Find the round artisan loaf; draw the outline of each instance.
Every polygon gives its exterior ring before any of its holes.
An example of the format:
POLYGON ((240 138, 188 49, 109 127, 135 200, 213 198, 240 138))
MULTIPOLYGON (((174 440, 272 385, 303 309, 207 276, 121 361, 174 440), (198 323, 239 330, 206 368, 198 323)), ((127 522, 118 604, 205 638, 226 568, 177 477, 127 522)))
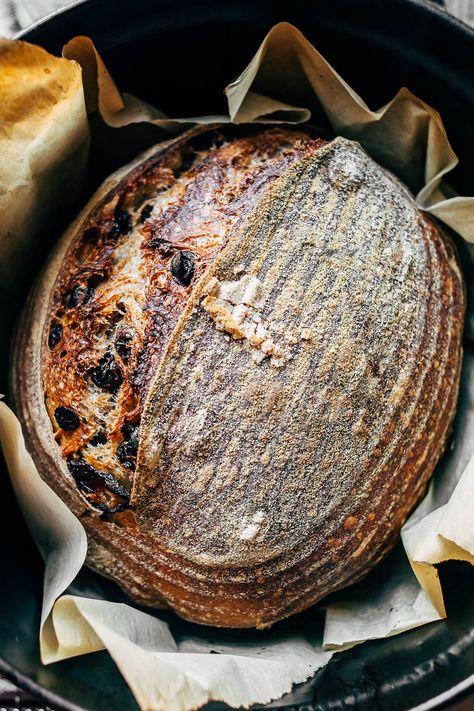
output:
POLYGON ((455 409, 460 371, 464 297, 463 282, 451 241, 415 204, 409 191, 353 142, 340 138, 328 141, 309 128, 235 126, 192 131, 153 150, 113 176, 102 186, 59 244, 31 295, 18 334, 13 374, 13 392, 28 447, 41 475, 81 520, 88 534, 88 564, 117 582, 131 598, 146 605, 168 605, 185 618, 207 624, 239 627, 266 626, 363 577, 396 543, 403 522, 420 498, 446 443, 455 409))

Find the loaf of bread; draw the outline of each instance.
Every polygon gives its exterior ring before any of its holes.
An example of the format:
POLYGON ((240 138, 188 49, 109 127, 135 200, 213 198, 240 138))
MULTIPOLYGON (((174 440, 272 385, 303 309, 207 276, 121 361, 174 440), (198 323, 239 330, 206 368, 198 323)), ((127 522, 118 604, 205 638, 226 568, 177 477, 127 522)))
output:
POLYGON ((169 606, 184 618, 206 624, 235 627, 265 627, 362 578, 397 542, 402 524, 421 496, 446 443, 455 410, 461 362, 464 288, 452 242, 417 206, 408 190, 353 142, 342 138, 330 139, 309 128, 230 126, 194 130, 159 146, 106 181, 58 245, 32 293, 19 328, 13 363, 13 394, 28 446, 41 475, 81 520, 89 537, 88 565, 117 582, 134 601, 150 606, 169 606))

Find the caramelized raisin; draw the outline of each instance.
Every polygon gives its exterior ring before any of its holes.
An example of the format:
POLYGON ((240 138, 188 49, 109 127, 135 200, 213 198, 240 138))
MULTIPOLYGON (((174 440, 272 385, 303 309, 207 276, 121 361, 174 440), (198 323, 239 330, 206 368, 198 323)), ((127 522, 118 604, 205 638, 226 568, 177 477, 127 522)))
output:
POLYGON ((116 451, 117 457, 123 466, 129 469, 134 469, 136 456, 138 451, 138 446, 139 422, 134 422, 132 423, 127 423, 122 429, 124 440, 119 446, 116 451))
POLYGON ((59 406, 55 409, 55 413, 54 413, 56 421, 59 427, 68 432, 76 430, 80 424, 80 420, 77 414, 72 410, 63 406, 59 406))
POLYGON ((118 459, 124 468, 132 470, 135 469, 135 461, 136 455, 130 456, 128 452, 128 443, 123 443, 118 446, 116 451, 116 455, 118 459))
POLYGON ((92 298, 94 294, 94 288, 91 286, 78 286, 72 289, 66 296, 66 305, 71 308, 88 303, 92 298))
POLYGON ((192 252, 184 250, 177 253, 172 259, 170 264, 170 268, 173 278, 180 284, 186 287, 189 286, 194 275, 195 267, 195 260, 194 255, 192 252))
POLYGON ((124 439, 130 443, 135 449, 134 454, 138 453, 137 452, 138 446, 139 422, 135 421, 126 423, 122 428, 122 432, 124 439))
POLYGON ((99 471, 83 460, 67 461, 67 466, 77 485, 80 490, 85 493, 97 493, 104 489, 127 499, 129 498, 129 491, 117 481, 111 473, 99 471))
POLYGON ((90 276, 87 282, 88 288, 91 294, 92 295, 97 287, 108 277, 104 270, 102 270, 90 276))
POLYGON ((109 515, 121 512, 128 508, 129 502, 129 498, 121 503, 112 507, 108 506, 95 504, 96 508, 102 509, 102 513, 100 515, 100 519, 105 521, 109 521, 109 515))
POLYGON ((118 365, 116 360, 111 352, 106 352, 100 360, 97 366, 91 369, 90 374, 93 383, 98 387, 110 393, 115 393, 119 388, 122 385, 123 379, 122 373, 118 365))
POLYGON ((61 323, 55 320, 53 320, 50 325, 50 328, 48 338, 48 345, 51 350, 61 341, 63 331, 61 323))
POLYGON ((133 340, 133 333, 129 331, 119 331, 116 337, 115 342, 115 347, 118 354, 124 363, 127 363, 130 357, 131 353, 131 344, 133 340))
POLYGON ((150 216, 153 210, 153 205, 151 204, 147 204, 142 208, 139 219, 141 223, 144 223, 150 216))
POLYGON ((130 233, 133 227, 133 223, 131 215, 125 210, 117 206, 115 210, 114 217, 114 223, 112 227, 109 232, 110 237, 118 237, 126 235, 130 233))
POLYGON ((104 444, 108 443, 107 442, 107 436, 105 432, 101 431, 97 433, 91 438, 90 443, 92 446, 96 446, 104 444))
POLYGON ((93 227, 91 227, 86 229, 83 234, 83 236, 84 240, 90 243, 96 243, 100 236, 100 232, 97 226, 93 227))

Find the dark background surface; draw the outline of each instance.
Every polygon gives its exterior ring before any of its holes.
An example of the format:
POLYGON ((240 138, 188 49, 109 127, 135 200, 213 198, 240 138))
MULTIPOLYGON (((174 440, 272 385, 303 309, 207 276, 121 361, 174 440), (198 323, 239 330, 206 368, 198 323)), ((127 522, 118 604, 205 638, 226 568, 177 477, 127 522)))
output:
MULTIPOLYGON (((95 0, 72 9, 30 32, 27 39, 59 54, 65 41, 78 33, 92 36, 122 90, 134 93, 173 115, 192 115, 226 110, 222 88, 246 65, 269 27, 283 18, 296 24, 373 108, 385 103, 403 84, 442 113, 454 148, 464 157, 451 182, 463 194, 474 194, 474 143, 472 139, 474 104, 472 77, 474 40, 471 33, 446 18, 441 10, 428 11, 428 4, 401 0, 385 0, 381 2, 342 0, 307 2, 210 2, 137 0, 132 4, 125 0, 95 0), (161 70, 149 75, 138 72, 146 59, 161 70)), ((324 710, 353 708, 401 711, 414 707, 455 687, 474 673, 474 572, 469 566, 450 563, 442 567, 449 619, 385 640, 367 643, 336 657, 308 683, 274 705, 324 710)), ((2 475, 2 514, 0 518, 0 556, 3 571, 0 595, 0 668, 19 683, 40 695, 16 700, 11 688, 0 699, 0 707, 32 707, 41 696, 56 708, 83 708, 93 711, 138 708, 110 657, 103 652, 45 667, 39 663, 37 641, 43 568, 5 479, 2 475)), ((42 251, 32 259, 30 274, 24 273, 17 302, 11 306, 11 324, 48 245, 44 241, 42 251)), ((125 129, 122 155, 107 156, 100 164, 96 180, 130 157, 125 129)), ((311 611, 292 619, 291 624, 314 624, 311 611)), ((472 696, 463 702, 466 708, 474 708, 472 696)), ((109 585, 93 579, 89 584, 101 587, 109 585)), ((291 87, 287 87, 286 100, 291 100, 291 87)))

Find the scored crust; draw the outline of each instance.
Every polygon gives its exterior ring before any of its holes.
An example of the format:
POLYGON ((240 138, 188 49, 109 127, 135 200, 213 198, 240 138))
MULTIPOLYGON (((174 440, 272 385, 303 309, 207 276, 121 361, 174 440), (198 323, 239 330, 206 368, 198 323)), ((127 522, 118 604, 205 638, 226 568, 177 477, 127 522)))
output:
POLYGON ((233 127, 192 132, 161 146, 111 178, 96 195, 62 241, 30 299, 18 336, 13 377, 14 394, 28 445, 41 475, 82 520, 89 537, 88 564, 117 581, 132 598, 147 605, 168 604, 187 619, 225 626, 264 626, 302 609, 366 574, 397 541, 402 524, 421 496, 444 447, 454 413, 459 379, 464 299, 462 280, 450 240, 418 209, 406 188, 369 158, 358 145, 344 139, 323 140, 314 132, 302 129, 233 127))
POLYGON ((74 479, 92 504, 109 512, 127 505, 135 464, 139 425, 144 399, 168 341, 194 285, 225 244, 232 229, 255 202, 261 192, 297 158, 325 143, 298 130, 276 129, 245 131, 230 127, 225 130, 200 132, 176 141, 136 169, 90 213, 64 259, 52 295, 48 345, 44 350, 44 383, 46 408, 55 427, 55 436, 74 479))

